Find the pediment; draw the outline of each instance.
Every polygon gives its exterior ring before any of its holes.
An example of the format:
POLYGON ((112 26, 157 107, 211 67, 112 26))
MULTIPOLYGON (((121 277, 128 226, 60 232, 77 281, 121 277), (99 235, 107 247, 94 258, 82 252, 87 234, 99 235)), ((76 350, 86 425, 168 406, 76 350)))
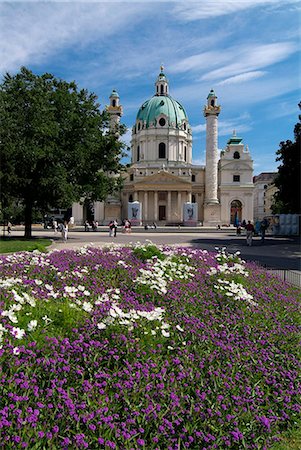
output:
POLYGON ((141 181, 139 181, 135 182, 135 186, 148 185, 159 185, 174 186, 178 185, 183 186, 185 185, 188 186, 192 185, 190 181, 184 180, 180 177, 182 176, 177 176, 166 171, 162 170, 161 170, 156 173, 152 175, 146 176, 145 175, 141 181))
POLYGON ((252 170, 252 164, 250 161, 236 160, 232 160, 228 163, 223 162, 221 169, 222 170, 226 169, 227 170, 236 170, 234 171, 244 170, 249 169, 247 170, 252 170))

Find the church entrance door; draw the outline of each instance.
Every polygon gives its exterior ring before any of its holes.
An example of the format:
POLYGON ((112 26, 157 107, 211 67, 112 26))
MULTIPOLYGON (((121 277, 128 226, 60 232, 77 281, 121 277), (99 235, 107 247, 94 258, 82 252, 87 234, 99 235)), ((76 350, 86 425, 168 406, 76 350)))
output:
POLYGON ((242 204, 239 200, 235 200, 231 202, 230 219, 230 223, 234 225, 234 226, 238 226, 239 222, 240 224, 242 220, 242 204))
POLYGON ((163 221, 166 220, 166 206, 164 205, 159 205, 159 221, 163 221))

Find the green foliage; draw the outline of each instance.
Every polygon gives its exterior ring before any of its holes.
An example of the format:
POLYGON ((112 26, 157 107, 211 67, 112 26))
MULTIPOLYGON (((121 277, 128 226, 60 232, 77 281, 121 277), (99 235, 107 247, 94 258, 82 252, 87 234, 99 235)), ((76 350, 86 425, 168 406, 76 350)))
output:
MULTIPOLYGON (((118 174, 121 168, 120 159, 123 155, 123 144, 119 142, 117 132, 110 132, 107 114, 100 112, 96 96, 84 89, 79 90, 74 82, 68 83, 47 73, 37 76, 23 66, 17 75, 6 74, 0 88, 0 112, 1 118, 0 133, 1 159, 0 179, 1 187, 1 207, 5 210, 15 201, 21 202, 25 209, 25 234, 28 238, 31 234, 32 212, 34 208, 41 211, 46 211, 52 208, 68 208, 73 202, 87 197, 92 200, 102 200, 119 185, 119 178, 108 176, 109 172, 118 174)), ((119 135, 123 133, 124 128, 120 126, 119 135)))
POLYGON ((159 258, 157 259, 163 260, 167 257, 162 253, 160 249, 153 244, 148 244, 148 245, 137 247, 133 249, 133 253, 136 257, 142 261, 150 260, 154 257, 159 258))
MULTIPOLYGON (((281 165, 278 168, 278 173, 275 180, 275 185, 279 190, 274 195, 274 202, 272 206, 272 210, 273 214, 282 213, 286 214, 291 213, 296 214, 300 214, 300 208, 301 204, 300 195, 300 183, 301 179, 300 174, 300 154, 301 116, 299 114, 299 123, 296 124, 294 130, 295 141, 288 140, 284 142, 280 142, 280 147, 276 153, 278 156, 275 161, 281 161, 281 165)), ((301 101, 298 106, 301 110, 301 101)))

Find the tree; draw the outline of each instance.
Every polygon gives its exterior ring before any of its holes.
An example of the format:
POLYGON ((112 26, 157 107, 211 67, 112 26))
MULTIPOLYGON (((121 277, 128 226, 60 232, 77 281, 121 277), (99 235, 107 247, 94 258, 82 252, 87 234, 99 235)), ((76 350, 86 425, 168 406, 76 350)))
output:
MULTIPOLYGON (((300 204, 300 163, 301 165, 300 156, 300 147, 301 125, 301 115, 299 115, 299 121, 294 128, 294 142, 288 140, 285 142, 280 142, 280 147, 276 153, 278 156, 275 161, 281 161, 282 163, 278 168, 278 173, 275 179, 275 186, 279 189, 274 195, 274 202, 272 206, 272 212, 275 214, 280 213, 289 214, 287 213, 296 214, 300 214, 301 205, 300 204)), ((301 110, 301 101, 298 106, 301 110)))
POLYGON ((75 82, 66 82, 46 73, 40 76, 23 67, 17 75, 6 74, 0 87, 0 141, 1 159, 0 176, 1 206, 4 212, 15 200, 24 204, 25 236, 30 238, 33 210, 47 211, 52 208, 68 208, 74 202, 87 197, 90 201, 102 200, 116 188, 120 180, 115 177, 110 177, 108 173, 119 173, 122 168, 120 160, 123 155, 123 145, 117 137, 125 131, 123 126, 118 131, 109 129, 109 121, 106 112, 100 112, 96 95, 83 89, 79 91, 75 82))

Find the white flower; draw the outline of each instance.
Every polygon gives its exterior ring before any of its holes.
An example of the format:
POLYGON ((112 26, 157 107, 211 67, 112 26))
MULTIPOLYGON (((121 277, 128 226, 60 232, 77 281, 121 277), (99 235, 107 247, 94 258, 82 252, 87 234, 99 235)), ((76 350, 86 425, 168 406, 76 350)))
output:
POLYGON ((45 288, 50 291, 53 290, 53 286, 49 285, 50 284, 45 284, 45 288))
POLYGON ((16 314, 15 315, 14 311, 10 310, 5 310, 3 311, 2 311, 1 315, 4 316, 8 317, 10 321, 14 323, 18 323, 18 320, 16 314))
POLYGON ((78 290, 83 292, 84 290, 85 292, 85 286, 79 285, 78 288, 78 290))
POLYGON ((36 302, 34 298, 30 296, 26 293, 23 293, 23 296, 27 302, 30 306, 34 307, 36 306, 36 302))
POLYGON ((92 304, 89 302, 83 302, 82 307, 83 310, 87 312, 91 312, 93 308, 92 304))
POLYGON ((20 349, 18 347, 14 347, 13 352, 14 355, 19 355, 20 353, 20 349))
POLYGON ((89 291, 88 290, 84 290, 83 295, 88 296, 90 296, 91 295, 89 291))
POLYGON ((42 320, 44 320, 45 324, 46 325, 52 322, 52 320, 46 315, 42 317, 42 320))
POLYGON ((164 337, 170 337, 170 333, 166 331, 163 329, 162 328, 161 332, 164 337))
POLYGON ((151 334, 154 335, 156 335, 156 331, 155 330, 151 330, 151 334))
POLYGON ((31 320, 28 324, 28 331, 34 331, 36 329, 37 325, 37 320, 31 320))
POLYGON ((184 329, 179 326, 181 325, 176 325, 176 330, 177 328, 180 332, 184 332, 184 329))
POLYGON ((21 329, 17 327, 13 327, 11 331, 11 334, 17 339, 22 339, 25 334, 25 330, 21 329))
POLYGON ((175 349, 171 346, 167 346, 167 349, 172 350, 173 350, 175 349))
POLYGON ((101 322, 97 324, 97 328, 100 330, 105 329, 107 325, 105 323, 101 322))
POLYGON ((35 284, 39 286, 40 285, 44 283, 40 280, 35 280, 35 284))

